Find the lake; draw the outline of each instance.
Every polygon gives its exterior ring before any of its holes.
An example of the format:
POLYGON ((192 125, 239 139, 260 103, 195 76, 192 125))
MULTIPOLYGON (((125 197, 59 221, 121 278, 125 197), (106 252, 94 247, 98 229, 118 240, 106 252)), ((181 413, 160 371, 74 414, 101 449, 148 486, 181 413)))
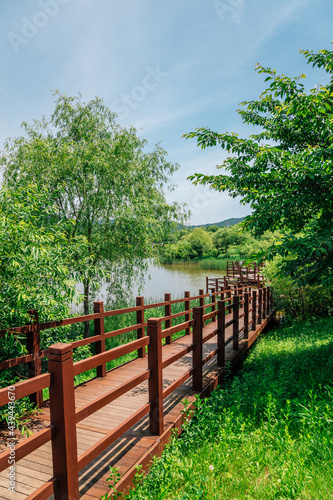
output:
MULTIPOLYGON (((172 298, 183 297, 185 291, 190 291, 192 295, 197 295, 200 288, 206 290, 206 276, 213 277, 219 277, 225 274, 222 270, 205 270, 194 264, 186 264, 158 265, 150 264, 147 272, 145 275, 145 280, 143 289, 139 294, 144 296, 146 302, 155 300, 158 301, 164 298, 164 293, 172 293, 172 298)), ((106 300, 106 290, 103 286, 98 295, 100 300, 106 300)), ((134 297, 138 295, 138 286, 133 286, 132 291, 134 297)))

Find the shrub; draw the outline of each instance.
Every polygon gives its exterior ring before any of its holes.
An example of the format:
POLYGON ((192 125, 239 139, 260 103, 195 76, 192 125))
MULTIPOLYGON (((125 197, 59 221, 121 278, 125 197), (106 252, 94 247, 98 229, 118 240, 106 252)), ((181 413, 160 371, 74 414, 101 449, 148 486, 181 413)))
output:
POLYGON ((278 310, 283 310, 286 317, 290 317, 302 319, 310 319, 319 316, 328 316, 332 314, 333 310, 333 288, 322 285, 312 285, 298 286, 289 276, 282 277, 277 274, 277 269, 281 258, 274 258, 272 262, 266 264, 264 273, 268 281, 272 286, 274 304, 278 310))

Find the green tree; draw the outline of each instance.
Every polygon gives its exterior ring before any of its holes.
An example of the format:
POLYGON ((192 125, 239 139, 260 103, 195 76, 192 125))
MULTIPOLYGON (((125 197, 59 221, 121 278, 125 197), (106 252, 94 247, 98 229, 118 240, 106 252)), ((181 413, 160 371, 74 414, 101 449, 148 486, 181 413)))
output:
POLYGON ((246 239, 248 239, 249 235, 241 231, 240 225, 235 225, 230 227, 222 227, 218 229, 213 236, 212 239, 214 245, 220 253, 227 253, 229 246, 235 246, 240 245, 245 242, 246 239))
POLYGON ((214 232, 218 231, 219 227, 216 225, 210 225, 205 227, 206 231, 216 233, 214 232))
POLYGON ((85 104, 80 97, 69 97, 56 91, 56 107, 49 120, 35 121, 31 126, 24 122, 25 136, 7 142, 2 160, 5 170, 4 178, 9 188, 14 190, 19 186, 31 181, 46 188, 51 194, 55 193, 58 220, 75 220, 67 233, 69 240, 83 234, 88 240, 89 271, 82 269, 81 280, 84 286, 84 314, 88 313, 91 288, 97 269, 102 266, 108 275, 113 295, 129 288, 135 270, 137 276, 146 266, 145 259, 155 256, 173 226, 171 221, 182 220, 179 205, 166 203, 163 187, 178 166, 166 161, 166 151, 156 144, 152 152, 146 152, 146 141, 138 137, 134 128, 121 128, 115 121, 115 115, 106 107, 101 99, 96 98, 85 104))
POLYGON ((67 233, 72 223, 68 221, 60 221, 51 227, 47 224, 47 218, 53 216, 55 207, 47 191, 39 189, 33 185, 29 185, 26 189, 20 188, 13 193, 4 188, 0 189, 0 243, 1 247, 0 260, 1 269, 0 276, 0 329, 23 325, 28 318, 26 313, 30 309, 37 309, 41 320, 57 319, 61 317, 68 316, 71 304, 80 298, 76 289, 77 279, 77 271, 72 262, 81 254, 80 264, 82 273, 86 264, 85 254, 87 249, 87 240, 81 236, 70 242, 67 237, 67 233))
POLYGON ((212 255, 214 250, 211 234, 204 229, 200 227, 195 229, 181 239, 180 244, 186 246, 187 250, 187 258, 192 259, 197 258, 201 258, 207 256, 212 255))
POLYGON ((333 155, 333 51, 323 49, 317 53, 305 50, 301 52, 312 65, 323 69, 329 75, 328 84, 320 84, 308 91, 301 81, 305 75, 292 78, 279 74, 274 70, 257 65, 257 71, 266 75, 269 86, 261 95, 259 100, 243 102, 239 111, 244 123, 263 128, 245 140, 234 133, 219 134, 208 129, 201 128, 185 135, 186 139, 196 137, 198 145, 202 148, 218 145, 232 153, 218 168, 223 168, 228 172, 213 176, 194 174, 189 178, 196 184, 206 184, 219 191, 228 191, 232 197, 240 196, 242 203, 251 205, 254 214, 246 218, 244 226, 255 230, 256 234, 261 234, 266 230, 282 229, 285 233, 280 242, 270 246, 259 258, 270 258, 275 255, 283 256, 279 270, 291 276, 300 284, 311 283, 332 283, 333 249, 332 233, 333 223, 332 159, 333 155))

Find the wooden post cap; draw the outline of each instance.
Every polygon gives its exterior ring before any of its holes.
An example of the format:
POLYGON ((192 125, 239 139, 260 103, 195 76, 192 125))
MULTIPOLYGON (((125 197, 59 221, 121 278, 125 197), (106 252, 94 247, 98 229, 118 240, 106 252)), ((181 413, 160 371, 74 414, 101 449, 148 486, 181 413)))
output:
POLYGON ((57 343, 50 346, 49 349, 48 359, 51 360, 58 360, 63 361, 67 359, 72 356, 72 344, 66 343, 57 343))

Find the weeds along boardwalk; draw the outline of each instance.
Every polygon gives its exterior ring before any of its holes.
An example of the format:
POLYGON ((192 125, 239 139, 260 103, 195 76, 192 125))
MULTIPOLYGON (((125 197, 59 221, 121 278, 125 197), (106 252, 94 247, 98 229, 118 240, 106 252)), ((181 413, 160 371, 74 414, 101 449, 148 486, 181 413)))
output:
MULTIPOLYGON (((226 364, 236 365, 271 319, 271 296, 269 287, 252 290, 248 287, 237 288, 227 284, 222 290, 205 295, 202 289, 197 297, 191 297, 187 291, 184 298, 172 301, 169 293, 159 306, 164 308, 165 315, 160 318, 150 318, 145 322, 143 311, 154 306, 141 303, 134 308, 125 309, 136 313, 137 323, 116 331, 104 333, 104 317, 120 314, 119 310, 104 312, 102 303, 95 303, 95 313, 87 317, 73 318, 62 322, 93 320, 95 324, 95 336, 70 344, 55 344, 41 354, 48 358, 48 373, 38 374, 38 356, 36 352, 28 361, 34 364, 33 376, 29 380, 17 383, 15 387, 0 389, 0 405, 8 404, 8 394, 13 391, 17 399, 30 394, 34 401, 41 401, 41 391, 49 386, 50 396, 40 415, 45 427, 0 455, 0 497, 6 499, 97 499, 108 491, 106 480, 109 476, 109 466, 118 467, 122 476, 116 488, 121 491, 130 486, 138 464, 147 469, 153 456, 161 453, 174 428, 179 428, 183 417, 183 403, 185 397, 192 405, 196 394, 207 395, 222 379, 226 364), (106 338, 133 330, 137 332, 138 339, 108 350, 104 349, 106 338), (96 355, 73 364, 72 350, 75 346, 96 343, 96 355), (132 351, 139 353, 137 358, 107 372, 106 363, 132 351), (97 377, 74 388, 74 376, 96 367, 97 377), (15 492, 8 490, 9 458, 15 458, 15 492), (184 304, 183 311, 172 314, 172 304, 184 304)), ((39 332, 45 325, 34 321, 31 326, 36 344, 39 332)))

